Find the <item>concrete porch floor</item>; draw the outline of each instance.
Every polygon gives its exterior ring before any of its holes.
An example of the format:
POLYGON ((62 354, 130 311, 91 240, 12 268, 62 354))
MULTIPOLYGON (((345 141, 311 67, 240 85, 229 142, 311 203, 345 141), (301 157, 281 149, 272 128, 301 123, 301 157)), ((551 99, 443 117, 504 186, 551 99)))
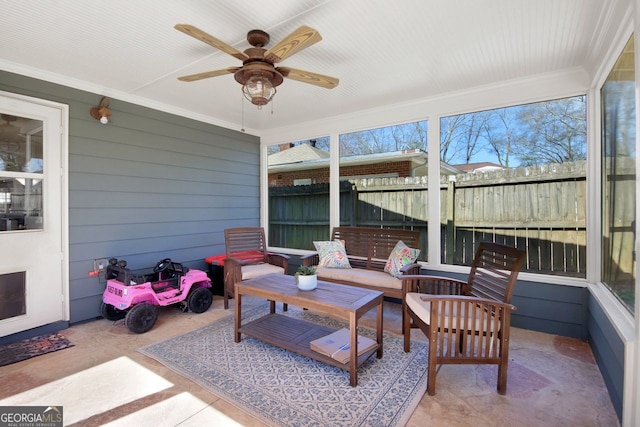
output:
MULTIPOLYGON (((263 426, 263 424, 207 390, 138 352, 138 348, 191 330, 223 317, 233 315, 233 299, 229 310, 222 310, 222 297, 215 297, 213 307, 204 314, 183 313, 173 308, 162 309, 155 327, 145 334, 137 335, 129 332, 122 321, 114 322, 101 319, 73 326, 61 333, 74 343, 74 347, 0 368, 0 406, 17 405, 53 405, 53 397, 63 403, 65 425, 84 426, 112 425, 165 426, 263 426)), ((583 341, 520 329, 512 328, 507 396, 499 396, 496 391, 496 366, 444 365, 437 374, 436 396, 424 396, 406 426, 620 426, 619 422, 588 344, 583 341)), ((384 316, 385 329, 399 334, 401 329, 401 310, 398 304, 385 301, 384 316)), ((370 312, 360 323, 373 328, 375 317, 370 312)), ((243 298, 243 307, 264 302, 256 299, 243 298)), ((424 335, 418 330, 412 330, 412 339, 424 340, 424 335)))

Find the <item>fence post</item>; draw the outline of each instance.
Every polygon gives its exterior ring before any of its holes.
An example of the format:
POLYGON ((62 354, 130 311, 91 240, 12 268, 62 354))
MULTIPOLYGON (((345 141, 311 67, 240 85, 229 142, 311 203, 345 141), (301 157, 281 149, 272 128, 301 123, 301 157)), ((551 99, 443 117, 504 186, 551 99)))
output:
POLYGON ((441 246, 446 255, 446 264, 453 264, 454 260, 455 244, 455 225, 454 221, 455 207, 455 191, 456 175, 449 175, 446 196, 446 243, 450 246, 449 250, 446 250, 446 244, 441 246))

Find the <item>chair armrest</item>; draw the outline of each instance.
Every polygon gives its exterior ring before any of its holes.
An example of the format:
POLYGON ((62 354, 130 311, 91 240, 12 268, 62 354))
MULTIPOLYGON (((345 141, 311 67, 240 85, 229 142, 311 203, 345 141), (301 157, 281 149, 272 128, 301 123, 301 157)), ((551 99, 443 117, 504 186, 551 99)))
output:
POLYGON ((404 275, 400 276, 403 282, 403 287, 406 292, 419 292, 424 294, 439 295, 464 295, 464 291, 468 283, 457 279, 437 276, 419 275, 404 275))
POLYGON ((305 255, 304 255, 300 257, 303 266, 314 266, 319 264, 319 254, 317 253, 313 253, 305 255))
POLYGON ((285 254, 279 253, 267 252, 267 256, 271 256, 283 259, 285 259, 289 260, 290 258, 290 256, 285 254))
POLYGON ((513 311, 517 309, 514 305, 491 299, 462 295, 438 295, 426 294, 420 296, 420 299, 425 302, 438 303, 446 301, 459 302, 466 304, 472 303, 478 305, 483 305, 487 307, 499 307, 513 311))
POLYGON ((418 263, 414 263, 406 265, 400 269, 400 272, 404 275, 420 275, 421 267, 422 266, 418 263))
POLYGON ((238 258, 226 257, 228 258, 224 258, 223 263, 224 267, 225 266, 230 263, 231 267, 235 266, 239 266, 252 264, 255 262, 248 262, 245 260, 238 258))
POLYGON ((270 264, 278 266, 284 268, 285 272, 285 274, 287 274, 288 266, 288 262, 290 258, 288 255, 276 253, 267 253, 266 257, 267 259, 267 263, 270 264))

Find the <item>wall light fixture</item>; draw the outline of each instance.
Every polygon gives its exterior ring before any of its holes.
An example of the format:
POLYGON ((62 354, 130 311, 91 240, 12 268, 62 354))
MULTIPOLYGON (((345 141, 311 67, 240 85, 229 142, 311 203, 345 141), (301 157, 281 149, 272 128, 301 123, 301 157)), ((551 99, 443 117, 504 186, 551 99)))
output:
POLYGON ((110 102, 109 98, 103 96, 100 100, 99 105, 90 109, 90 115, 97 120, 99 120, 103 124, 107 124, 111 115, 109 108, 110 102))

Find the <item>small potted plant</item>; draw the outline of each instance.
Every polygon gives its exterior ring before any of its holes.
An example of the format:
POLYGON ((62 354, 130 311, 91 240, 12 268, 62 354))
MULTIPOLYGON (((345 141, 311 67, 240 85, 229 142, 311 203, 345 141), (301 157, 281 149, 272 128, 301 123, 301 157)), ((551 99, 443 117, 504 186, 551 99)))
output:
POLYGON ((307 266, 301 265, 296 272, 295 275, 297 285, 300 290, 312 290, 316 288, 317 284, 317 279, 316 268, 313 266, 307 266))

